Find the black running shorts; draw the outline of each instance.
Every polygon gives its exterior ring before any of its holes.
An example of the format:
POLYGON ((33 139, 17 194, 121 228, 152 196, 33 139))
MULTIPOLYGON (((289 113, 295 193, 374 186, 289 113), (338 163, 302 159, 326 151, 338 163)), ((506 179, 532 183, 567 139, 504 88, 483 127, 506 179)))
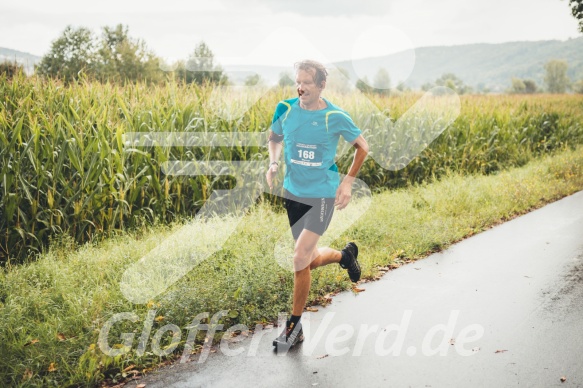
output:
POLYGON ((297 240, 304 228, 322 236, 327 229, 333 216, 335 198, 307 198, 297 197, 285 189, 284 205, 286 209, 294 240, 297 240))

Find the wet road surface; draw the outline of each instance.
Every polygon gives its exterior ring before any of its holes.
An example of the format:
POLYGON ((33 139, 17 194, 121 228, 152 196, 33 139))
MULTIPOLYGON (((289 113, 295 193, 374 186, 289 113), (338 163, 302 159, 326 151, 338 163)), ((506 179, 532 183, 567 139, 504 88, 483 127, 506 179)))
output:
POLYGON ((209 354, 203 363, 194 355, 190 362, 175 364, 152 373, 138 382, 148 387, 379 387, 383 386, 398 387, 583 387, 583 191, 563 199, 462 241, 441 252, 387 273, 378 281, 361 285, 366 291, 361 293, 345 292, 334 297, 332 303, 316 312, 303 313, 305 341, 285 354, 275 354, 271 344, 279 328, 261 330, 249 337, 209 354))

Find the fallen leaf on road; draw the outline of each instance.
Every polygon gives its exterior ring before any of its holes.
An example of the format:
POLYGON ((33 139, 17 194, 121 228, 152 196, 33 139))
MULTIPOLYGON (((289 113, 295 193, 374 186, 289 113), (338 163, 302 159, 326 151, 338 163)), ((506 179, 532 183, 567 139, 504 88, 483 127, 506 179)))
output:
POLYGON ((336 294, 331 294, 329 293, 325 295, 317 298, 314 302, 324 307, 332 302, 332 298, 331 295, 335 295, 336 294))
POLYGON ((322 359, 328 357, 328 354, 323 354, 325 355, 318 356, 317 359, 322 359))
POLYGON ((126 372, 134 368, 135 366, 136 365, 132 364, 129 366, 122 370, 124 371, 122 372, 126 372))
POLYGON ((318 310, 317 308, 311 307, 306 307, 306 311, 313 312, 317 312, 318 310))
POLYGON ((365 289, 356 287, 354 287, 351 289, 355 292, 359 293, 365 291, 365 289))
POLYGON ((567 380, 565 376, 562 376, 560 379, 561 382, 565 382, 567 380))
POLYGON ((506 352, 509 350, 503 349, 499 349, 501 350, 496 350, 495 353, 501 353, 506 352))

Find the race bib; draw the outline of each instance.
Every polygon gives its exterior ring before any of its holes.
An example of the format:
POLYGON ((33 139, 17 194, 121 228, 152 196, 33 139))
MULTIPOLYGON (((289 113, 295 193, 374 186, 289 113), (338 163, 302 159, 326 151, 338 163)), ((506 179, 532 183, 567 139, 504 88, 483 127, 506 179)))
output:
POLYGON ((296 143, 293 148, 291 159, 291 163, 311 167, 317 167, 322 165, 322 146, 320 145, 312 144, 296 143))

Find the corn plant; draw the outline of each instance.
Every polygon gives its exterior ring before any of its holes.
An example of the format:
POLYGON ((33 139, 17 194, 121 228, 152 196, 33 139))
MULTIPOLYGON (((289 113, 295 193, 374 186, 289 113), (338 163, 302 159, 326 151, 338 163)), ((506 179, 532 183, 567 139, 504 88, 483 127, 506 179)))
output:
MULTIPOLYGON (((216 176, 172 176, 162 174, 161 165, 171 159, 195 163, 215 160, 232 161, 252 161, 266 159, 266 148, 259 147, 225 146, 135 147, 124 143, 124 135, 129 132, 154 133, 197 133, 224 132, 226 137, 235 132, 264 132, 268 130, 275 105, 280 100, 295 95, 292 88, 274 88, 248 109, 238 105, 233 95, 233 107, 246 113, 230 121, 217 114, 216 99, 211 86, 183 85, 171 82, 163 86, 102 84, 86 81, 64 85, 58 80, 30 78, 19 75, 10 80, 2 75, 0 80, 0 262, 19 262, 42 250, 55 235, 67 234, 81 243, 113 234, 141 223, 156 220, 167 222, 177 218, 193 216, 215 189, 228 189, 234 187, 235 179, 216 176)), ((438 178, 450 170, 468 174, 490 174, 509 167, 523 165, 533 158, 583 142, 583 97, 553 95, 515 96, 462 96, 462 115, 416 158, 400 171, 387 171, 368 158, 359 175, 374 190, 399 187, 438 178)), ((395 96, 363 95, 355 92, 349 94, 333 93, 326 96, 349 112, 371 143, 379 131, 388 130, 421 95, 412 93, 395 96)), ((347 171, 352 158, 350 151, 338 160, 339 171, 347 171)), ((259 180, 264 172, 256 171, 259 180)))

